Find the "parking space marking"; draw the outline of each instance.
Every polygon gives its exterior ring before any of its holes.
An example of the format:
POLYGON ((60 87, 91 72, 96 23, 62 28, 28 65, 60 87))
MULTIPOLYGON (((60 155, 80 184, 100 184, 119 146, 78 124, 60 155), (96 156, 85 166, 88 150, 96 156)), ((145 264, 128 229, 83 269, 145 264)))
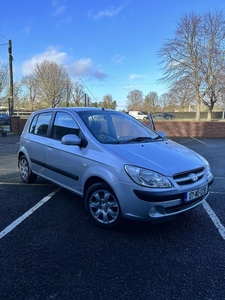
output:
POLYGON ((224 192, 210 191, 210 194, 215 194, 224 195, 225 193, 224 192))
POLYGON ((206 211, 214 224, 218 230, 222 238, 225 240, 225 228, 222 224, 217 216, 207 202, 204 200, 202 203, 203 206, 206 211))
POLYGON ((0 239, 2 238, 10 232, 22 222, 34 212, 40 207, 54 196, 61 188, 58 188, 51 193, 38 202, 38 203, 26 212, 20 217, 13 222, 8 226, 0 232, 0 239))
POLYGON ((215 147, 202 141, 198 139, 191 136, 191 138, 197 141, 198 141, 198 142, 210 147, 214 148, 215 147))

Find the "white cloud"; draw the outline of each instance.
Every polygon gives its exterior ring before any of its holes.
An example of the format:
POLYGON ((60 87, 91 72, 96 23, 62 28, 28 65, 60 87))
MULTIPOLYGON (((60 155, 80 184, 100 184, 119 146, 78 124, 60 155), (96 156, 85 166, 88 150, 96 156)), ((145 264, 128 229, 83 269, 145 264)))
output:
POLYGON ((144 74, 140 75, 142 74, 133 74, 129 76, 129 80, 141 79, 145 77, 145 75, 144 74))
POLYGON ((93 65, 91 58, 82 58, 74 62, 71 62, 71 59, 66 52, 60 52, 55 48, 52 47, 48 49, 45 52, 34 55, 31 59, 24 62, 22 66, 22 75, 25 76, 31 74, 32 74, 36 65, 41 63, 46 60, 55 62, 58 64, 66 66, 71 77, 77 77, 81 76, 101 80, 105 79, 108 75, 102 69, 97 67, 93 65))
POLYGON ((70 25, 72 24, 72 20, 73 20, 71 16, 66 16, 66 17, 60 20, 59 25, 61 24, 65 24, 70 25))
POLYGON ((118 54, 113 57, 113 61, 117 63, 122 63, 125 58, 124 56, 118 54))
POLYGON ((131 84, 130 86, 123 86, 124 91, 125 90, 129 90, 128 91, 133 89, 134 88, 131 84))
POLYGON ((52 15, 55 16, 60 15, 66 11, 66 6, 60 6, 58 7, 57 7, 52 15))
POLYGON ((95 20, 97 20, 103 17, 107 17, 109 18, 114 16, 118 14, 124 7, 125 6, 121 6, 117 8, 116 8, 112 6, 113 7, 108 8, 104 10, 99 11, 97 14, 93 14, 91 10, 88 12, 88 16, 94 19, 95 20))
POLYGON ((67 1, 61 0, 54 0, 52 1, 52 5, 54 8, 54 12, 50 15, 55 16, 57 16, 62 14, 66 12, 67 7, 64 5, 63 4, 67 1))
POLYGON ((74 76, 78 76, 83 75, 90 73, 93 68, 91 59, 89 58, 81 58, 81 59, 73 63, 70 67, 70 71, 74 76))
POLYGON ((83 58, 79 60, 78 60, 68 67, 70 75, 74 77, 83 76, 91 78, 102 79, 106 78, 107 76, 107 75, 104 71, 93 66, 92 61, 90 58, 83 58))
POLYGON ((24 62, 22 66, 22 75, 28 75, 32 73, 36 64, 41 63, 46 60, 53 61, 57 63, 58 64, 64 64, 66 61, 68 57, 66 53, 57 51, 55 48, 51 47, 46 51, 42 53, 34 55, 31 59, 24 62))

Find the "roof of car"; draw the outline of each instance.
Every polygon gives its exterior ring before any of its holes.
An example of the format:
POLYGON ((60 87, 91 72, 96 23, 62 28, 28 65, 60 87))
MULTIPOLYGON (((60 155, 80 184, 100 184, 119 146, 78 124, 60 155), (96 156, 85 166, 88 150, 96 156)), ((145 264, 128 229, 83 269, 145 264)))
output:
MULTIPOLYGON (((75 112, 87 111, 97 110, 96 111, 106 110, 105 108, 90 107, 89 107, 69 107, 66 109, 77 111, 75 112)), ((108 110, 110 109, 106 109, 108 110)))
POLYGON ((48 108, 40 110, 37 111, 51 111, 58 110, 73 111, 77 112, 88 111, 97 111, 95 112, 100 111, 106 110, 108 111, 112 109, 99 108, 95 107, 56 107, 54 108, 48 108))
POLYGON ((99 113, 101 111, 113 111, 118 113, 118 111, 112 109, 97 107, 56 107, 52 108, 47 108, 38 110, 33 112, 34 114, 42 112, 56 111, 60 110, 69 111, 73 111, 77 113, 84 112, 94 112, 99 113))

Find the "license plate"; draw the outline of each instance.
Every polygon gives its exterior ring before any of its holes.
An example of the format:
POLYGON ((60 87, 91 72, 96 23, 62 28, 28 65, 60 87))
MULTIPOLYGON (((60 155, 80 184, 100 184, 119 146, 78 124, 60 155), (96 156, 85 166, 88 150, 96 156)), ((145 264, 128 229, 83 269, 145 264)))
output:
POLYGON ((185 193, 184 200, 186 202, 194 200, 206 194, 207 194, 208 190, 208 186, 203 186, 205 187, 202 187, 198 189, 188 192, 185 193))

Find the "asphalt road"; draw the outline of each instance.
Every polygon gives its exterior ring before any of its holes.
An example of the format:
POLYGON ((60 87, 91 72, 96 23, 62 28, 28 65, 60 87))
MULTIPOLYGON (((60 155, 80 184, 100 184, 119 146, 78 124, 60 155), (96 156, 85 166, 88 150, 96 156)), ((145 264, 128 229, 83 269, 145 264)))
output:
POLYGON ((57 190, 56 186, 40 178, 32 185, 26 185, 22 183, 18 173, 16 155, 18 148, 19 136, 0 137, 0 299, 47 300, 53 299, 86 300, 94 299, 105 300, 119 299, 128 300, 150 299, 159 300, 187 299, 199 300, 225 300, 225 159, 225 139, 206 139, 196 140, 191 138, 175 139, 180 143, 200 153, 210 162, 215 179, 206 206, 200 205, 196 209, 173 220, 168 222, 157 224, 142 223, 130 221, 126 222, 122 229, 115 231, 107 231, 94 226, 87 216, 82 199, 65 190, 61 189, 47 201, 45 197, 57 190), (46 202, 38 208, 34 206, 44 198, 46 202))

